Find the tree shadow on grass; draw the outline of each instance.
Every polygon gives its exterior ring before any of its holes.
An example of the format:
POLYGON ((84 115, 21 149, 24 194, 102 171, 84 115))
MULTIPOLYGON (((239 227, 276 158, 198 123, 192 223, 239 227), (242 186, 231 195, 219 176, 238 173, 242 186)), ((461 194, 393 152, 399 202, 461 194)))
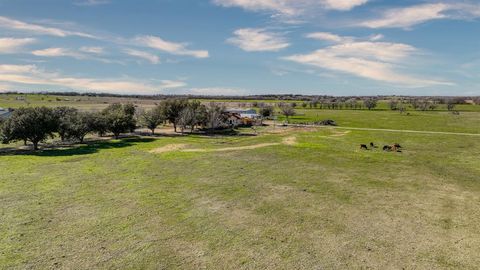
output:
POLYGON ((155 138, 149 138, 133 137, 131 138, 125 138, 118 140, 107 140, 89 141, 82 145, 72 145, 68 146, 62 145, 58 146, 50 146, 50 147, 40 151, 35 151, 11 148, 7 148, 0 150, 0 156, 5 155, 24 155, 46 157, 55 157, 70 156, 87 155, 96 153, 102 150, 122 148, 133 146, 140 143, 146 143, 155 141, 155 138))

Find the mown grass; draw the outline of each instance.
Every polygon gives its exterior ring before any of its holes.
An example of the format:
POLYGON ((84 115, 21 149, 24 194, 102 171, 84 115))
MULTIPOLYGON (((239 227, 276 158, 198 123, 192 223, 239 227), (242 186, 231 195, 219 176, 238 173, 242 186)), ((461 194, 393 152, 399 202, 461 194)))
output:
MULTIPOLYGON (((274 131, 268 128, 260 129, 261 136, 174 137, 138 138, 98 142, 70 149, 49 150, 37 153, 0 156, 0 269, 45 269, 51 268, 74 269, 144 269, 310 269, 315 268, 372 269, 450 269, 455 268, 474 269, 480 265, 480 156, 480 137, 451 135, 394 133, 375 131, 320 129, 295 129, 278 127, 274 131), (226 152, 187 152, 177 151, 155 154, 149 151, 171 144, 186 144, 188 149, 216 149, 272 142, 280 144, 256 149, 226 152), (380 146, 397 142, 405 147, 402 153, 388 153, 380 150, 360 151, 359 144, 373 142, 380 146), (296 145, 282 145, 284 137, 296 137, 296 145)), ((396 128, 425 129, 439 125, 438 130, 478 132, 479 120, 462 113, 456 122, 471 123, 470 128, 456 124, 443 126, 441 118, 450 116, 439 112, 438 116, 406 116, 396 128)), ((373 122, 382 127, 391 127, 390 115, 373 112, 350 114, 335 111, 321 118, 334 118, 343 125, 360 126, 373 122)))

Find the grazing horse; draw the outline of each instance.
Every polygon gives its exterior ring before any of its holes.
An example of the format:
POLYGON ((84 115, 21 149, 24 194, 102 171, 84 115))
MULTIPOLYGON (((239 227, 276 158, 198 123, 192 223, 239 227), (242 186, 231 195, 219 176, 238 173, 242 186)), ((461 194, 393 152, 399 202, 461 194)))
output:
POLYGON ((402 146, 400 144, 396 143, 393 145, 397 148, 402 148, 402 146))
POLYGON ((360 149, 364 150, 368 150, 368 149, 367 145, 363 144, 361 144, 360 147, 360 149))

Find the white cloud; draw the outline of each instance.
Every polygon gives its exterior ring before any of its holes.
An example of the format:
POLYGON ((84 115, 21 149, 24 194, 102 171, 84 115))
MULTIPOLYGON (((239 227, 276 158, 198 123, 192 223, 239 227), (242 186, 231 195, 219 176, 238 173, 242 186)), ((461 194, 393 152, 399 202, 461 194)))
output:
POLYGON ((32 38, 0 38, 0 54, 15 53, 22 49, 25 46, 33 43, 37 41, 36 40, 32 38))
POLYGON ((166 89, 167 89, 179 88, 184 87, 188 85, 183 81, 173 80, 162 80, 161 83, 161 88, 166 89))
POLYGON ((246 51, 252 52, 267 51, 278 51, 286 48, 290 46, 286 39, 277 33, 269 32, 263 29, 245 28, 243 29, 239 29, 234 32, 235 37, 228 39, 227 42, 236 46, 246 51))
POLYGON ((310 33, 305 36, 308 38, 320 40, 328 41, 336 43, 340 43, 349 42, 353 41, 355 39, 352 37, 345 37, 334 34, 327 32, 317 32, 313 33, 310 33))
POLYGON ((345 11, 350 10, 358 6, 360 6, 365 4, 370 0, 323 0, 324 4, 328 9, 345 11))
POLYGON ((132 49, 125 49, 124 52, 129 55, 132 56, 146 60, 153 64, 157 64, 160 63, 160 58, 156 55, 143 51, 136 50, 132 49))
POLYGON ((78 77, 64 76, 60 74, 52 72, 47 72, 37 68, 35 65, 0 65, 0 82, 13 84, 43 86, 53 86, 80 91, 93 91, 113 93, 144 94, 152 94, 159 93, 164 89, 168 89, 182 87, 186 86, 186 83, 182 81, 175 81, 165 80, 158 83, 149 83, 144 81, 134 80, 127 78, 105 79, 78 77))
POLYGON ((370 39, 372 41, 378 41, 384 39, 384 35, 380 34, 378 34, 374 35, 370 36, 369 40, 370 39))
POLYGON ((43 57, 72 57, 78 59, 84 59, 87 57, 86 56, 80 53, 64 48, 48 48, 46 49, 40 50, 36 50, 32 52, 33 55, 43 57))
POLYGON ((215 4, 226 7, 239 7, 251 11, 272 11, 279 14, 291 16, 296 15, 301 12, 287 2, 289 1, 277 0, 212 0, 215 4))
POLYGON ((0 28, 13 30, 27 32, 32 34, 41 35, 48 35, 60 37, 77 36, 87 38, 97 38, 94 36, 86 33, 74 31, 71 31, 53 27, 42 26, 42 25, 28 23, 17 20, 11 19, 6 17, 0 16, 0 28))
POLYGON ((85 53, 101 55, 105 53, 105 51, 103 47, 92 47, 84 46, 79 49, 80 51, 85 53))
POLYGON ((397 8, 386 10, 379 19, 366 20, 355 25, 358 25, 371 28, 409 28, 415 25, 427 22, 427 21, 443 19, 468 19, 480 17, 480 5, 476 4, 452 3, 430 3, 426 4, 421 4, 408 7, 397 8))
POLYGON ((108 4, 111 2, 108 0, 86 0, 82 1, 79 1, 75 2, 75 5, 82 6, 94 6, 99 5, 108 4))
POLYGON ((347 11, 345 10, 350 10, 358 6, 366 4, 369 0, 213 0, 212 2, 217 5, 225 7, 239 7, 249 11, 274 13, 272 15, 279 15, 289 17, 295 17, 313 11, 321 9, 347 11))
POLYGON ((0 74, 7 73, 13 73, 11 74, 20 73, 33 73, 37 70, 35 65, 8 65, 0 64, 0 74))
POLYGON ((452 85, 452 83, 442 81, 425 79, 419 78, 397 71, 406 61, 413 54, 417 52, 417 49, 409 45, 400 43, 378 42, 368 41, 352 41, 331 46, 306 54, 299 54, 286 57, 283 59, 306 65, 314 66, 329 70, 336 71, 374 80, 379 81, 411 86, 420 87, 432 85, 452 85))
POLYGON ((205 50, 193 50, 187 49, 188 44, 184 43, 178 43, 167 41, 155 36, 140 36, 135 39, 135 43, 141 46, 144 46, 161 51, 167 52, 171 54, 178 55, 191 56, 197 58, 209 58, 209 52, 205 50))

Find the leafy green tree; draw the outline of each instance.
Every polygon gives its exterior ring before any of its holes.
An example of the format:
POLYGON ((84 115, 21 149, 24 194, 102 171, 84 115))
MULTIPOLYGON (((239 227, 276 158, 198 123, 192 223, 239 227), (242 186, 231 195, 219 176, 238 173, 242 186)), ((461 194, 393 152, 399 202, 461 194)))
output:
POLYGON ((76 140, 82 144, 86 135, 94 130, 95 118, 96 115, 94 113, 86 112, 78 112, 70 116, 69 124, 67 129, 66 138, 76 140))
POLYGON ((146 127, 151 130, 153 136, 154 134, 155 136, 155 130, 158 126, 164 122, 165 118, 163 114, 162 108, 161 106, 157 106, 151 110, 147 110, 141 113, 140 118, 141 123, 146 127))
POLYGON ((103 137, 108 131, 108 127, 107 120, 103 112, 99 112, 95 113, 92 113, 93 120, 92 125, 92 132, 96 132, 99 136, 103 137))
POLYGON ((364 104, 367 109, 370 110, 371 110, 377 107, 377 100, 372 98, 370 98, 365 100, 364 99, 364 104))
POLYGON ((120 104, 113 104, 108 107, 101 112, 105 118, 107 130, 112 133, 117 140, 120 134, 134 131, 136 125, 136 121, 134 116, 135 114, 135 108, 133 105, 129 104, 124 105, 120 104))
POLYGON ((262 117, 263 118, 267 118, 273 116, 274 112, 274 107, 269 105, 267 105, 260 108, 259 113, 262 117))
POLYGON ((54 132, 56 132, 58 127, 58 122, 52 109, 44 107, 36 107, 34 108, 22 108, 14 111, 12 115, 3 126, 2 131, 2 138, 4 143, 21 140, 32 142, 34 150, 38 150, 38 144, 50 137, 54 138, 54 132))
POLYGON ((57 131, 62 141, 65 141, 67 138, 67 133, 69 128, 72 123, 71 122, 73 118, 78 112, 78 110, 74 108, 70 107, 58 107, 53 110, 53 111, 58 121, 58 124, 57 131))
POLYGON ((160 105, 163 111, 163 115, 164 115, 166 120, 167 120, 174 125, 174 131, 177 132, 177 126, 180 114, 184 108, 185 109, 188 105, 188 101, 185 99, 169 99, 162 101, 160 105))

